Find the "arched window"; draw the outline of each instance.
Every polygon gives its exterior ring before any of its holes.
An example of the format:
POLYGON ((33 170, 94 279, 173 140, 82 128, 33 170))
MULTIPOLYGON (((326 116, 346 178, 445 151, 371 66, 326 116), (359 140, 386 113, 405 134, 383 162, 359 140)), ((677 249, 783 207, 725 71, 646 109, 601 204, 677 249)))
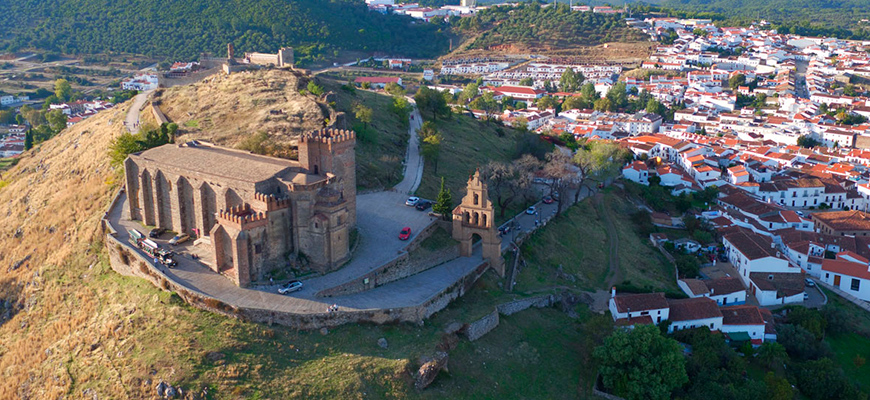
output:
POLYGON ((479 195, 476 193, 474 193, 473 196, 473 205, 477 206, 478 204, 479 206, 479 195))
POLYGON ((483 227, 487 227, 487 216, 488 215, 484 214, 482 216, 482 225, 483 227))

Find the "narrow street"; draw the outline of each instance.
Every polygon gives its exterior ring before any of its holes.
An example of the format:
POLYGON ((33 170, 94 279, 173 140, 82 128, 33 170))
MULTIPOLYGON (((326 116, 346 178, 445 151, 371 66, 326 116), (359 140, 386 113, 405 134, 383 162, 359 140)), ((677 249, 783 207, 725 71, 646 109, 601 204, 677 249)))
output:
POLYGON ((422 178, 424 165, 423 158, 420 152, 419 138, 416 132, 422 127, 422 119, 416 106, 414 99, 409 96, 407 98, 413 109, 409 117, 409 143, 406 152, 404 166, 404 173, 403 180, 393 188, 396 192, 412 195, 420 185, 422 178))
POLYGON ((139 130, 139 115, 148 97, 153 91, 146 91, 138 94, 134 97, 133 102, 127 113, 125 121, 125 125, 129 133, 136 134, 139 130))

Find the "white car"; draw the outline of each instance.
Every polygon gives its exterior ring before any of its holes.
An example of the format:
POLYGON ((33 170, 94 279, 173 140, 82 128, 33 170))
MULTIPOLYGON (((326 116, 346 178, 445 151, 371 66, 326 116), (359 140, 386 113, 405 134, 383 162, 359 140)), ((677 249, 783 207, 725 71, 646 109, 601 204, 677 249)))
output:
POLYGON ((410 207, 416 206, 420 199, 418 197, 412 196, 407 199, 405 203, 406 206, 412 206, 410 207))
POLYGON ((531 206, 525 211, 527 215, 532 215, 536 214, 537 211, 535 206, 531 206))
POLYGON ((286 284, 282 286, 278 289, 279 294, 288 294, 302 289, 303 285, 301 281, 296 280, 292 280, 286 284))

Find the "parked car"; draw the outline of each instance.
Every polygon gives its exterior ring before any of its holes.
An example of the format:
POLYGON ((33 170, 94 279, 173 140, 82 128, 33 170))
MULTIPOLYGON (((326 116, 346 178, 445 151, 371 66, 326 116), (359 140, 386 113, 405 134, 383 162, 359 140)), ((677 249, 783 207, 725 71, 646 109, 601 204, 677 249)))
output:
POLYGON ((544 196, 542 200, 543 203, 546 204, 551 204, 555 201, 554 200, 552 197, 553 196, 544 196))
POLYGON ((411 234, 411 228, 409 227, 404 227, 401 231, 399 235, 399 239, 402 240, 408 240, 411 234))
POLYGON ((815 286, 815 282, 811 279, 810 278, 806 278, 805 281, 806 286, 810 287, 814 287, 815 286))
POLYGON ((809 294, 805 292, 803 294, 803 300, 805 301, 809 299, 809 294))
POLYGON ((297 291, 301 290, 303 286, 302 282, 298 280, 292 280, 287 283, 281 286, 278 290, 279 294, 288 294, 297 291))
POLYGON ((537 210, 535 206, 531 206, 525 210, 526 214, 531 215, 532 215, 536 214, 537 210))
POLYGON ((416 205, 416 209, 420 211, 424 211, 430 208, 432 204, 430 201, 424 200, 420 200, 416 205))
POLYGON ((168 230, 164 228, 153 228, 149 233, 149 237, 153 238, 157 238, 163 234, 168 230))
POLYGON ((407 199, 405 203, 406 206, 416 206, 420 199, 418 197, 412 196, 407 199))
POLYGON ((189 240, 190 240, 190 236, 187 234, 182 234, 184 233, 177 235, 170 239, 169 244, 174 246, 185 242, 189 240))

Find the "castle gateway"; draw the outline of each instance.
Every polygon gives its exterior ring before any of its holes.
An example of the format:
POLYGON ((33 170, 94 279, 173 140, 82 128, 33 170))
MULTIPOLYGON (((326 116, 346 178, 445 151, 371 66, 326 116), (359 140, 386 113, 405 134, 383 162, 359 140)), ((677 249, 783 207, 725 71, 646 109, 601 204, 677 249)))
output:
POLYGON ((126 180, 130 217, 145 224, 210 239, 214 252, 214 262, 209 266, 242 287, 263 278, 273 268, 286 266, 291 259, 307 260, 311 269, 321 273, 333 271, 349 259, 349 235, 356 223, 355 135, 352 131, 322 130, 302 135, 299 141, 298 161, 274 158, 198 142, 169 144, 131 155, 125 160, 126 180))

